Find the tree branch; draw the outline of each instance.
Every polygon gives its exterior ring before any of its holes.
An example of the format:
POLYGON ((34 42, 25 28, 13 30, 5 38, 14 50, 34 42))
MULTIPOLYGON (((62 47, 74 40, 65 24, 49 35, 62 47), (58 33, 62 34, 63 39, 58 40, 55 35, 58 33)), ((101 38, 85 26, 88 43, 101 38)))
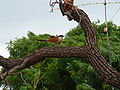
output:
MULTIPOLYGON (((86 38, 85 45, 86 46, 90 48, 91 46, 91 49, 89 49, 87 54, 88 54, 89 57, 86 60, 90 62, 90 63, 96 71, 103 79, 103 80, 112 85, 118 88, 120 88, 120 73, 115 70, 114 68, 109 65, 101 54, 97 44, 96 36, 96 32, 94 28, 93 28, 90 20, 88 16, 83 10, 79 9, 78 8, 76 12, 76 9, 73 9, 71 13, 72 19, 79 23, 82 28, 83 28, 85 35, 86 38)), ((64 16, 64 14, 63 5, 62 0, 59 5, 61 11, 64 16)), ((68 14, 67 16, 69 16, 68 14)))

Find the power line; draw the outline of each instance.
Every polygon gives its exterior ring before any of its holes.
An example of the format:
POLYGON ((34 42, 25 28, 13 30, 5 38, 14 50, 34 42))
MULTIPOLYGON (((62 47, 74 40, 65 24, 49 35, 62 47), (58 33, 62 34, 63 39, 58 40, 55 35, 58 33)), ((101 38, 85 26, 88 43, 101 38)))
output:
MULTIPOLYGON (((101 2, 99 3, 84 3, 76 5, 77 7, 80 6, 93 5, 101 4, 105 4, 105 2, 101 2)), ((106 4, 120 4, 120 2, 106 2, 106 4)), ((59 10, 59 8, 54 8, 54 10, 59 10)))
MULTIPOLYGON (((101 2, 99 3, 86 3, 76 5, 78 6, 82 6, 91 5, 104 4, 105 4, 105 2, 101 2)), ((120 4, 120 2, 106 2, 106 4, 120 4)))

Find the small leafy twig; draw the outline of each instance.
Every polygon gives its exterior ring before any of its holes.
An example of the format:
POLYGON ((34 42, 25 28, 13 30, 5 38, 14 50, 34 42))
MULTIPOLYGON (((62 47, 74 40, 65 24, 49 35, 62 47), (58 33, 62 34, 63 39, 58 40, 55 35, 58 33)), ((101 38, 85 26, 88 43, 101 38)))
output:
POLYGON ((50 12, 53 12, 53 9, 56 4, 59 4, 59 1, 55 0, 57 1, 52 2, 52 0, 50 0, 49 5, 50 7, 51 5, 52 10, 51 8, 50 12))
POLYGON ((23 77, 23 73, 20 73, 21 80, 23 81, 26 86, 27 84, 27 83, 23 77))
MULTIPOLYGON (((10 89, 11 90, 12 90, 12 88, 9 83, 5 78, 4 80, 6 84, 10 89)), ((6 86, 5 85, 5 87, 6 87, 6 86)))

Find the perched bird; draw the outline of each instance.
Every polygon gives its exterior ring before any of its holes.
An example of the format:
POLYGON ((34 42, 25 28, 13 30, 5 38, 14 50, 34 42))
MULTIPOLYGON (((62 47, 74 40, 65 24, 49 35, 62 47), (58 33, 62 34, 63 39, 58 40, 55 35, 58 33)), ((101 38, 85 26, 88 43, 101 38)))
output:
POLYGON ((74 18, 71 16, 72 10, 76 9, 75 8, 73 4, 74 0, 64 0, 63 6, 64 14, 67 15, 68 20, 70 20, 70 21, 74 18))
POLYGON ((60 36, 51 36, 46 40, 42 40, 36 39, 39 41, 43 41, 55 44, 59 44, 63 41, 63 37, 65 36, 61 35, 58 35, 60 36))
POLYGON ((73 8, 73 4, 74 0, 64 0, 63 7, 64 10, 67 11, 74 9, 73 8))

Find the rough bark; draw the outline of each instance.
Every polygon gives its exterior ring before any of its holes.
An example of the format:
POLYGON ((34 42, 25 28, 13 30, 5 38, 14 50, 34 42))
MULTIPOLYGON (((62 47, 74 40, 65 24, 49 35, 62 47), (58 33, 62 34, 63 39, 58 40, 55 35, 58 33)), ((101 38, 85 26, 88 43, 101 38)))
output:
MULTIPOLYGON (((81 58, 85 60, 90 63, 95 70, 101 77, 105 82, 110 84, 111 85, 115 87, 120 88, 120 73, 114 69, 114 68, 109 65, 101 54, 97 45, 96 34, 96 32, 92 26, 89 18, 87 14, 82 10, 77 8, 78 9, 72 10, 71 14, 72 18, 72 19, 79 23, 84 30, 85 35, 86 39, 85 46, 81 47, 82 46, 78 47, 45 47, 38 50, 37 50, 29 55, 23 58, 14 60, 8 60, 8 59, 1 56, 0 57, 0 66, 4 66, 2 67, 6 70, 0 74, 0 78, 1 80, 5 78, 6 76, 11 74, 13 72, 18 69, 23 69, 43 60, 45 60, 46 57, 65 58, 67 58, 76 57, 81 58)), ((64 12, 64 10, 62 8, 62 2, 59 3, 60 9, 63 15, 65 15, 64 12)))

